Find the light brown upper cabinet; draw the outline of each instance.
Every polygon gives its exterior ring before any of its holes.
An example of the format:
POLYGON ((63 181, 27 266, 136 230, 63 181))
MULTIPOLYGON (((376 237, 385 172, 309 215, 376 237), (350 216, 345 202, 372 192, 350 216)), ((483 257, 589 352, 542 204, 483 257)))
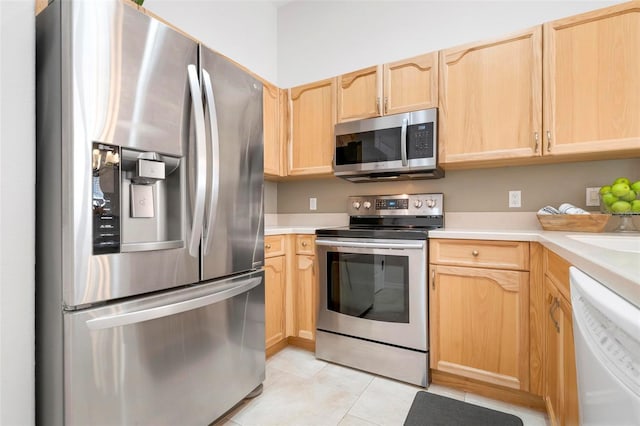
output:
POLYGON ((545 135, 544 155, 566 155, 597 158, 629 152, 637 156, 640 152, 640 2, 634 1, 559 20, 544 25, 544 64, 545 135))
POLYGON ((269 177, 277 177, 286 176, 286 165, 284 153, 288 131, 287 120, 287 92, 272 85, 265 83, 263 86, 263 127, 264 149, 264 174, 269 177))
POLYGON ((499 164, 508 164, 513 158, 530 158, 541 155, 542 99, 542 27, 538 26, 500 39, 475 43, 440 51, 439 122, 439 140, 440 164, 446 167, 466 166, 489 161, 499 164))
POLYGON ((640 155, 640 2, 634 1, 543 24, 543 31, 538 27, 496 40, 471 44, 440 51, 439 124, 440 164, 449 169, 479 165, 494 166, 537 162, 541 156, 553 161, 554 157, 563 161, 612 158, 640 155))
POLYGON ((333 78, 295 87, 289 90, 289 119, 290 129, 288 157, 289 162, 288 175, 327 175, 332 173, 332 167, 334 140, 333 140, 335 120, 335 78, 333 78))
POLYGON ((342 75, 337 78, 338 92, 337 99, 338 105, 338 121, 341 122, 390 114, 419 110, 437 106, 438 80, 438 56, 435 52, 407 59, 386 64, 367 68, 342 75))

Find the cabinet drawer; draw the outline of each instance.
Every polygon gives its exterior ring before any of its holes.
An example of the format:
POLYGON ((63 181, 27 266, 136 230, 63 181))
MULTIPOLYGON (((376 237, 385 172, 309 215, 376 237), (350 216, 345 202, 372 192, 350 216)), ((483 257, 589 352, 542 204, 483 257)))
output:
POLYGON ((264 240, 265 248, 265 258, 282 255, 286 254, 285 253, 285 235, 272 235, 270 236, 265 236, 264 240))
POLYGON ((315 235, 296 235, 296 254, 301 254, 314 255, 315 251, 315 235))
POLYGON ((529 242, 507 241, 458 240, 452 239, 432 239, 430 243, 430 262, 445 265, 470 266, 502 269, 529 270, 529 242))
POLYGON ((544 250, 543 265, 545 273, 552 281, 567 300, 570 300, 569 278, 569 271, 570 263, 553 252, 545 248, 544 250))

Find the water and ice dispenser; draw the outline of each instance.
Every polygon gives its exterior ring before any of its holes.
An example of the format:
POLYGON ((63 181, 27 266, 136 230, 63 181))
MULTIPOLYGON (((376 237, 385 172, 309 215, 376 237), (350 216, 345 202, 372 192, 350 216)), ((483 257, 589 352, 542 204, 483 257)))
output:
POLYGON ((94 142, 92 159, 93 185, 92 197, 93 219, 93 254, 146 251, 179 248, 184 246, 182 223, 184 193, 184 172, 181 167, 181 159, 152 152, 138 151, 94 142))

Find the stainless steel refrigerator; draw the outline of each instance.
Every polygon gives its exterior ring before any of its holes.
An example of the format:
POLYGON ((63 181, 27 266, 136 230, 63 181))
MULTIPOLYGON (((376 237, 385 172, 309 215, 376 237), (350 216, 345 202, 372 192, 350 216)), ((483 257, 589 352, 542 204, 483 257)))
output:
POLYGON ((37 16, 37 241, 36 334, 37 420, 39 424, 97 425, 102 424, 208 424, 260 387, 265 375, 264 330, 262 84, 232 63, 187 36, 140 12, 129 0, 56 0, 37 16))

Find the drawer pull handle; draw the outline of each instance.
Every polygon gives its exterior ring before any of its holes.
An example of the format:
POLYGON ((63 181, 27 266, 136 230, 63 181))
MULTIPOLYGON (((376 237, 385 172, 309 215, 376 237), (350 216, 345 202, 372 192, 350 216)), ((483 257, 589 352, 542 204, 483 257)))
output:
POLYGON ((306 247, 307 246, 307 242, 306 241, 302 241, 301 243, 302 247, 306 247))
POLYGON ((272 245, 271 247, 271 244, 266 244, 266 249, 271 249, 272 245))
POLYGON ((472 253, 473 256, 476 257, 479 255, 479 251, 477 250, 473 250, 472 253))

